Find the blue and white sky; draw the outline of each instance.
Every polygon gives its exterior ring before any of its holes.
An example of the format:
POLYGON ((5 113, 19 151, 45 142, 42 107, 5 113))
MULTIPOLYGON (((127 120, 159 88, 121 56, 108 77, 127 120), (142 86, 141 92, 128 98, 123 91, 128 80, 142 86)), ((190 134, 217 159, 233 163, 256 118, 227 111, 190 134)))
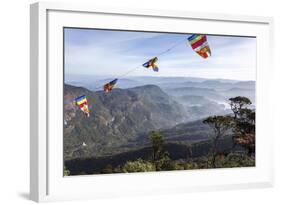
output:
POLYGON ((116 31, 88 29, 79 29, 65 28, 65 75, 78 75, 101 76, 109 76, 118 77, 135 68, 137 69, 127 75, 130 76, 164 76, 197 77, 213 79, 256 80, 256 38, 244 37, 216 36, 207 35, 208 42, 211 48, 212 56, 206 59, 204 59, 194 52, 186 39, 191 34, 181 34, 138 32, 116 31), (146 61, 174 45, 179 42, 178 46, 167 53, 159 56, 158 60, 159 72, 154 72, 141 66, 146 61))

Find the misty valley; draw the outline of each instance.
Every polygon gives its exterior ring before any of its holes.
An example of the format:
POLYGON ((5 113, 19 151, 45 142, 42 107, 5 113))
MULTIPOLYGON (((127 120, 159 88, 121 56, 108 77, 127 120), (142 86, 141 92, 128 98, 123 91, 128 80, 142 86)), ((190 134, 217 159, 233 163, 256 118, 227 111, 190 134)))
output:
POLYGON ((64 82, 64 175, 103 174, 154 171, 185 170, 196 169, 242 167, 255 166, 255 81, 245 81, 180 77, 127 77, 119 80, 117 87, 107 94, 98 87, 109 79, 102 77, 80 76, 81 81, 77 82, 71 76, 64 82), (72 101, 82 93, 87 96, 90 113, 89 117, 85 116, 72 101))

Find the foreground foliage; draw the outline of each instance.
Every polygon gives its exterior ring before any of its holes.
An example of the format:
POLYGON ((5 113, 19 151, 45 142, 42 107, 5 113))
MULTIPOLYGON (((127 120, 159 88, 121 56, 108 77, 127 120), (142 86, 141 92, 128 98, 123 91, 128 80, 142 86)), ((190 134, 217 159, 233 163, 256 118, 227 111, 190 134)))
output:
POLYGON ((139 159, 135 161, 129 161, 123 166, 122 171, 123 172, 127 173, 128 172, 143 172, 156 171, 156 166, 152 163, 147 161, 141 160, 143 159, 139 159))

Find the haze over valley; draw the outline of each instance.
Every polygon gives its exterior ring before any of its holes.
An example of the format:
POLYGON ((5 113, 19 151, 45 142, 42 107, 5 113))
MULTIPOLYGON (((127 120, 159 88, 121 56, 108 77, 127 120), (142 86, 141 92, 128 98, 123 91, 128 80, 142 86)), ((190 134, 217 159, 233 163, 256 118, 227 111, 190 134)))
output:
MULTIPOLYGON (((64 158, 68 167, 70 167, 73 173, 81 173, 81 169, 90 173, 94 170, 98 171, 108 163, 113 164, 118 159, 119 163, 140 158, 144 158, 150 146, 149 135, 151 131, 157 130, 163 135, 166 142, 166 147, 170 152, 172 158, 187 156, 187 147, 192 146, 193 157, 196 156, 200 157, 205 154, 207 145, 210 140, 210 134, 212 131, 209 126, 202 122, 206 117, 216 115, 231 115, 231 110, 229 104, 229 98, 243 95, 252 101, 251 109, 255 107, 255 81, 239 81, 220 79, 214 80, 199 78, 171 77, 132 77, 130 78, 120 79, 116 88, 111 93, 105 93, 101 90, 101 86, 111 78, 104 78, 84 79, 80 82, 68 79, 65 84, 64 89, 64 158), (87 96, 90 113, 89 119, 73 104, 73 99, 82 94, 87 96), (75 168, 78 162, 80 169, 75 168), (96 166, 91 165, 88 165, 95 162, 96 166)), ((219 143, 222 149, 232 146, 230 137, 226 137, 219 143)))

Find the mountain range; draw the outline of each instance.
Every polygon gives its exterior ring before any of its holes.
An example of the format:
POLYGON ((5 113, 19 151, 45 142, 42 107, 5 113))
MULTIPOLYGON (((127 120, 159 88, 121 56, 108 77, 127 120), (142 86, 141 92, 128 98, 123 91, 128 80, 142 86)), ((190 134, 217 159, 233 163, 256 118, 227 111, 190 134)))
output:
MULTIPOLYGON (((230 113, 230 108, 228 104, 229 97, 245 96, 251 99, 254 107, 255 99, 255 81, 212 80, 196 78, 189 78, 133 77, 135 78, 125 79, 118 81, 118 87, 109 93, 105 93, 97 88, 98 84, 93 83, 89 80, 85 83, 78 82, 64 85, 64 160, 71 160, 111 156, 146 148, 149 144, 149 132, 155 130, 159 130, 170 145, 178 144, 176 145, 188 146, 193 143, 198 143, 210 140, 210 135, 211 131, 209 127, 202 123, 202 119, 211 115, 225 115, 230 113), (81 95, 86 95, 89 104, 90 114, 89 118, 85 116, 73 102, 73 99, 81 95)), ((109 79, 105 79, 98 79, 99 83, 109 79)))

